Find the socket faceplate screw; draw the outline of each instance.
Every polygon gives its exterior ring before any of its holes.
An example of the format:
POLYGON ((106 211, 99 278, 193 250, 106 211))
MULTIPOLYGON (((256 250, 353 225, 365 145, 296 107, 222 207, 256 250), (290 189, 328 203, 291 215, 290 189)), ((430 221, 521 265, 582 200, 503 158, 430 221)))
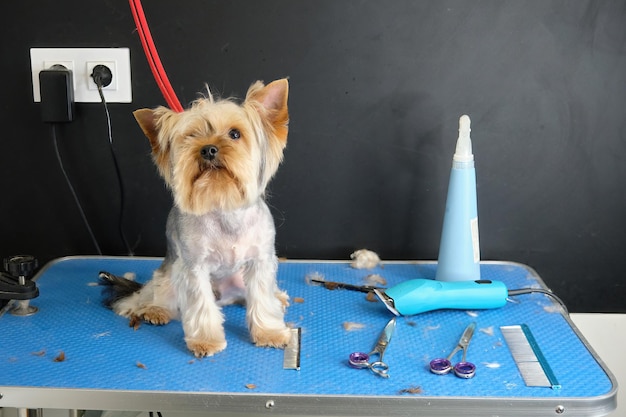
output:
POLYGON ((558 414, 563 414, 565 411, 565 407, 561 405, 560 405, 556 407, 555 412, 558 414))
POLYGON ((265 405, 266 408, 269 409, 273 407, 274 407, 275 403, 274 400, 268 400, 265 405))

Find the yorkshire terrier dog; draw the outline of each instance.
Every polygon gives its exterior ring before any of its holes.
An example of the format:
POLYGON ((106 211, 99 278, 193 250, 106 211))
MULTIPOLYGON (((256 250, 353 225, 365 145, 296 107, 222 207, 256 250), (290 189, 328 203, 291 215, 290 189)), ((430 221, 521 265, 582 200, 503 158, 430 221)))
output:
POLYGON ((181 319, 187 348, 197 357, 210 356, 223 350, 227 344, 223 327, 224 318, 220 306, 245 301, 247 325, 252 342, 258 346, 283 347, 290 341, 290 331, 283 320, 289 297, 277 287, 276 276, 278 263, 275 251, 275 225, 263 197, 266 187, 282 160, 288 133, 288 80, 282 79, 266 85, 259 81, 251 85, 242 104, 232 99, 214 99, 209 92, 208 97, 196 100, 188 110, 178 113, 163 107, 136 110, 133 115, 151 143, 153 159, 159 172, 172 192, 174 201, 166 226, 167 248, 165 259, 145 286, 115 277, 104 278, 109 297, 106 302, 117 314, 127 317, 133 322, 140 320, 161 326, 173 319, 181 319))

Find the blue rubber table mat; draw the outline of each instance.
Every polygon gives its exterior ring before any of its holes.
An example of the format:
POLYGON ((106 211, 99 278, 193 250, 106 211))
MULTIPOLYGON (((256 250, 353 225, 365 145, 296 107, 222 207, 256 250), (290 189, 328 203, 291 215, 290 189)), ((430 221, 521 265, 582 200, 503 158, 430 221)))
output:
MULTIPOLYGON (((373 269, 353 269, 348 262, 308 261, 284 261, 279 264, 278 283, 292 298, 285 318, 290 326, 302 328, 301 370, 283 370, 283 350, 256 347, 249 341, 245 320, 245 307, 237 305, 224 307, 227 349, 211 357, 196 360, 186 348, 180 322, 175 321, 163 326, 143 324, 136 330, 130 327, 127 319, 117 316, 102 305, 101 287, 95 285, 101 269, 120 275, 132 271, 140 282, 146 282, 162 260, 155 258, 69 257, 53 261, 41 270, 36 279, 41 295, 31 302, 40 309, 38 313, 28 317, 16 317, 7 313, 0 317, 0 392, 5 388, 45 388, 69 390, 235 394, 387 398, 405 397, 438 398, 511 398, 600 399, 612 396, 616 388, 613 378, 592 353, 556 304, 544 294, 521 295, 500 309, 476 311, 440 310, 409 317, 399 317, 395 334, 385 354, 391 378, 384 379, 365 369, 353 369, 347 365, 349 353, 356 351, 370 352, 391 315, 381 302, 368 301, 364 294, 345 290, 330 291, 307 281, 311 274, 318 274, 326 279, 362 285, 369 274, 377 274, 385 278, 388 286, 413 278, 434 279, 436 262, 389 262, 373 269), (500 331, 500 325, 528 324, 562 389, 526 387, 500 331), (477 365, 476 377, 466 380, 451 375, 437 376, 428 371, 430 359, 448 356, 465 328, 472 320, 478 324, 466 358, 477 365), (64 361, 54 361, 62 351, 64 361)), ((504 262, 486 262, 481 265, 482 279, 503 281, 509 289, 543 287, 543 282, 532 269, 520 264, 504 262)), ((6 393, 0 404, 15 406, 6 393)))

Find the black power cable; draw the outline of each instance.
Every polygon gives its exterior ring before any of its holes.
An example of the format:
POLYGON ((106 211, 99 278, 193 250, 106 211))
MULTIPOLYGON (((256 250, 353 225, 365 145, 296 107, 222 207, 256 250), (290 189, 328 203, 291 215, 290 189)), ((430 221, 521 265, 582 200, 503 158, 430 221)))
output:
POLYGON ((106 65, 96 65, 92 71, 91 76, 97 86, 99 95, 104 108, 107 122, 109 144, 118 182, 120 197, 118 223, 118 229, 122 240, 129 256, 133 256, 134 254, 124 232, 123 223, 123 219, 125 208, 125 193, 123 181, 113 144, 111 122, 110 114, 106 100, 103 93, 103 88, 111 84, 112 78, 112 72, 106 65))
POLYGON ((49 68, 43 70, 39 72, 39 76, 41 99, 41 111, 42 121, 51 124, 51 134, 58 163, 62 173, 75 202, 84 223, 98 254, 102 255, 102 252, 71 181, 65 169, 58 145, 57 136, 57 124, 71 122, 74 118, 74 102, 73 79, 72 71, 61 65, 54 65, 49 68))
POLYGON ((70 179, 64 167, 63 161, 59 149, 57 139, 56 127, 56 123, 51 123, 51 132, 55 151, 58 163, 69 189, 73 197, 82 219, 84 223, 98 254, 102 256, 102 252, 88 220, 85 214, 79 199, 74 188, 70 179))

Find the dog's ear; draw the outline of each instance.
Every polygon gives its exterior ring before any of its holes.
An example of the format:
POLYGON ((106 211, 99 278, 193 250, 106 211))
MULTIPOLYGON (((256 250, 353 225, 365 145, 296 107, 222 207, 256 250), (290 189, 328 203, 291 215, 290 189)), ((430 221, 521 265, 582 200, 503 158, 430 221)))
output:
POLYGON ((287 105, 289 85, 287 79, 280 79, 271 83, 266 86, 260 81, 252 84, 247 93, 244 107, 251 107, 258 113, 260 117, 267 135, 268 145, 267 152, 265 152, 265 164, 260 177, 260 187, 264 190, 267 184, 276 171, 283 157, 283 151, 286 145, 287 139, 289 118, 287 105))
POLYGON ((169 152, 170 147, 167 139, 160 138, 159 130, 163 124, 162 118, 173 112, 166 108, 160 107, 154 110, 150 109, 140 109, 132 112, 136 120, 151 144, 153 159, 160 173, 169 185, 171 174, 169 152))
POLYGON ((246 97, 246 102, 256 102, 261 105, 263 118, 270 123, 274 134, 284 147, 286 143, 287 137, 289 117, 288 112, 288 98, 289 84, 287 79, 281 79, 272 82, 265 87, 262 82, 258 81, 251 86, 248 91, 246 97))
POLYGON ((143 109, 139 109, 133 112, 134 117, 144 133, 149 140, 153 148, 158 145, 158 131, 156 126, 157 118, 154 110, 145 108, 143 109))

